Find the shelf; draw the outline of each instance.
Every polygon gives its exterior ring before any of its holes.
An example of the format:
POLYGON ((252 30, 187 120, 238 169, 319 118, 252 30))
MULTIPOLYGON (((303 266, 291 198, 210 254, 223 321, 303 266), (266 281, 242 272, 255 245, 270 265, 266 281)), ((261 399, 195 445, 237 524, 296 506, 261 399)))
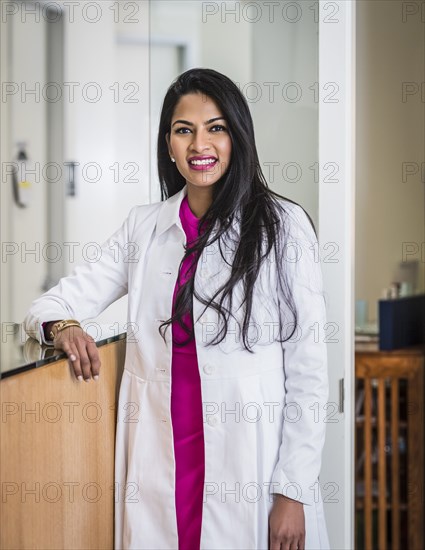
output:
MULTIPOLYGON (((365 501, 356 499, 356 510, 363 510, 364 508, 364 502, 365 501)), ((398 507, 400 511, 408 510, 408 505, 405 503, 400 503, 398 507)), ((377 503, 372 503, 372 510, 377 510, 379 507, 377 503)), ((387 504, 386 507, 387 510, 392 510, 392 507, 393 508, 391 504, 387 504)))
MULTIPOLYGON (((356 418, 356 425, 361 426, 365 423, 365 419, 363 416, 359 416, 357 417, 356 418)), ((398 424, 400 428, 407 428, 408 426, 408 422, 404 420, 398 420, 398 424)), ((377 423, 377 422, 375 417, 371 417, 371 425, 376 427, 377 423)), ((390 426, 391 425, 390 421, 387 420, 385 423, 386 427, 390 426)))

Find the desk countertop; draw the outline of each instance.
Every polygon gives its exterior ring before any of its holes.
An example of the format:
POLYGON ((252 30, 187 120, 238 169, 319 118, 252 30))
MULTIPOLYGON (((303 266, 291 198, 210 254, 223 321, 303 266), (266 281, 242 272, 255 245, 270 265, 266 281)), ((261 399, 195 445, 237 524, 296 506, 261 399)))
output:
MULTIPOLYGON (((2 335, 0 370, 0 378, 4 378, 18 374, 31 369, 40 367, 66 357, 64 352, 45 345, 41 346, 38 341, 27 336, 21 324, 14 324, 9 326, 7 332, 2 335)), ((89 329, 88 332, 95 340, 98 347, 112 342, 118 340, 126 338, 126 332, 117 333, 117 327, 108 325, 97 325, 97 333, 92 333, 89 329)))

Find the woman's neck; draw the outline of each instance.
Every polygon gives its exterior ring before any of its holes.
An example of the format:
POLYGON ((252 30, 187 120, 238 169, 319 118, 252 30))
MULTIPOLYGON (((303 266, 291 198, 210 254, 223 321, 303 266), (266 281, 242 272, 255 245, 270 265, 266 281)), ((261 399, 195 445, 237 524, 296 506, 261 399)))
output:
POLYGON ((204 187, 198 187, 188 184, 187 191, 188 200, 189 206, 192 212, 196 217, 201 218, 206 212, 210 206, 212 202, 212 186, 204 187))

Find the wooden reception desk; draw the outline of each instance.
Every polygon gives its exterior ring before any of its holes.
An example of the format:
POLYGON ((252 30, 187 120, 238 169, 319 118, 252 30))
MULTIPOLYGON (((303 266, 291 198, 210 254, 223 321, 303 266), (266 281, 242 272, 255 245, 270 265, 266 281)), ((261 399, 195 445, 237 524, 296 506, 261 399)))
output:
POLYGON ((125 356, 125 339, 122 335, 103 345, 98 345, 101 363, 101 373, 98 381, 77 382, 65 357, 42 366, 21 369, 2 377, 0 390, 2 412, 0 468, 2 491, 0 515, 1 527, 0 543, 2 549, 112 549, 114 524, 114 446, 118 392, 125 356))

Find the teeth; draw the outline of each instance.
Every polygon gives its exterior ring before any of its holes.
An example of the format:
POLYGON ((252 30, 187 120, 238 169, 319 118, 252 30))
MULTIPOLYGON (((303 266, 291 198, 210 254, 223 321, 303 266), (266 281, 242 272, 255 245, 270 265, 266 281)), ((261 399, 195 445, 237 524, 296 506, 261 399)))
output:
POLYGON ((216 159, 206 159, 204 160, 192 160, 191 159, 190 164, 197 165, 205 165, 212 164, 216 162, 216 159))

